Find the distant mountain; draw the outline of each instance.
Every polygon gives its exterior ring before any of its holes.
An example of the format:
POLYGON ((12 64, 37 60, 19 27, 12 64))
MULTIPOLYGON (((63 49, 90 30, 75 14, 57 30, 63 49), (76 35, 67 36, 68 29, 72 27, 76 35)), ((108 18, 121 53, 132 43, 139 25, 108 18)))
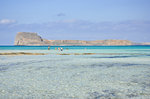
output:
POLYGON ((150 45, 150 42, 144 42, 146 43, 141 43, 141 45, 150 45))
MULTIPOLYGON (((36 33, 22 32, 18 32, 15 39, 15 44, 13 45, 43 45, 58 46, 62 46, 77 45, 88 45, 86 46, 90 45, 88 46, 93 45, 137 45, 131 42, 132 41, 124 40, 99 40, 91 41, 75 40, 50 40, 44 39, 41 37, 36 33)), ((149 42, 148 44, 150 44, 149 42)))

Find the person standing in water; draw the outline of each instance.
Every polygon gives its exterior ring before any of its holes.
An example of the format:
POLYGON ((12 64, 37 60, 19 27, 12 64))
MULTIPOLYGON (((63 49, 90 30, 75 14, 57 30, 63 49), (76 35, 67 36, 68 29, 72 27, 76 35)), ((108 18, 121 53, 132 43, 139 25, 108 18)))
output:
POLYGON ((50 50, 50 46, 48 46, 48 50, 50 50))
POLYGON ((60 48, 61 51, 63 51, 63 48, 60 48))

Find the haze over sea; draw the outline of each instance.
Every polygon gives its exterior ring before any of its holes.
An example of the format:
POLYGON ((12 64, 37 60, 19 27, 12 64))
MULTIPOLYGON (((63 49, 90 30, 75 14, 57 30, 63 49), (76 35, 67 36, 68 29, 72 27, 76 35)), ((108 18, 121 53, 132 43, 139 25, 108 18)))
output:
POLYGON ((136 99, 148 99, 150 96, 150 46, 61 46, 64 50, 62 51, 54 50, 60 46, 51 46, 49 51, 47 46, 0 46, 0 53, 15 53, 19 52, 30 53, 46 53, 46 55, 0 55, 0 99, 17 99, 21 98, 26 99, 79 99, 106 99, 110 98, 115 99, 125 99, 129 98, 136 99))

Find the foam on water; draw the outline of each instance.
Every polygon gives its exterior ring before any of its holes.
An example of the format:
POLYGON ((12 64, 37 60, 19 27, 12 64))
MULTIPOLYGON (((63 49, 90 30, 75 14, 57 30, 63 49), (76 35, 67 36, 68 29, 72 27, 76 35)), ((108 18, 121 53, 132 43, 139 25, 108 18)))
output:
MULTIPOLYGON (((75 49, 65 50, 62 52, 54 50, 21 50, 23 52, 48 53, 48 55, 39 55, 9 56, 0 56, 0 99, 17 99, 21 98, 26 99, 83 99, 96 99, 121 98, 125 99, 130 98, 141 99, 145 99, 150 97, 150 53, 150 49, 112 49, 114 50, 106 49, 79 49, 73 50, 75 49), (86 55, 57 55, 57 53, 107 53, 109 54, 86 55), (121 54, 115 54, 119 52, 121 54)), ((2 50, 0 52, 20 52, 20 50, 2 50)))

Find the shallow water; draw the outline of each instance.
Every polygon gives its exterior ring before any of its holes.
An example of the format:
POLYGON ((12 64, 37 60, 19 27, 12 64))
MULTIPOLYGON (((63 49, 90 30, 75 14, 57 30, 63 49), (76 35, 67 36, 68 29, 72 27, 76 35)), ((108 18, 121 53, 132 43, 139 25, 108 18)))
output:
POLYGON ((25 52, 44 53, 48 53, 48 55, 33 55, 13 56, 9 56, 1 55, 0 58, 0 99, 32 99, 93 99, 106 99, 110 98, 115 99, 126 99, 130 98, 137 99, 149 99, 150 95, 150 48, 136 48, 108 49, 110 48, 104 49, 71 49, 62 51, 52 50, 43 50, 37 49, 31 50, 23 50, 25 49, 20 50, 16 49, 14 50, 10 49, 0 50, 0 53, 7 52, 25 52), (64 53, 99 53, 101 54, 89 55, 56 55, 64 53))

